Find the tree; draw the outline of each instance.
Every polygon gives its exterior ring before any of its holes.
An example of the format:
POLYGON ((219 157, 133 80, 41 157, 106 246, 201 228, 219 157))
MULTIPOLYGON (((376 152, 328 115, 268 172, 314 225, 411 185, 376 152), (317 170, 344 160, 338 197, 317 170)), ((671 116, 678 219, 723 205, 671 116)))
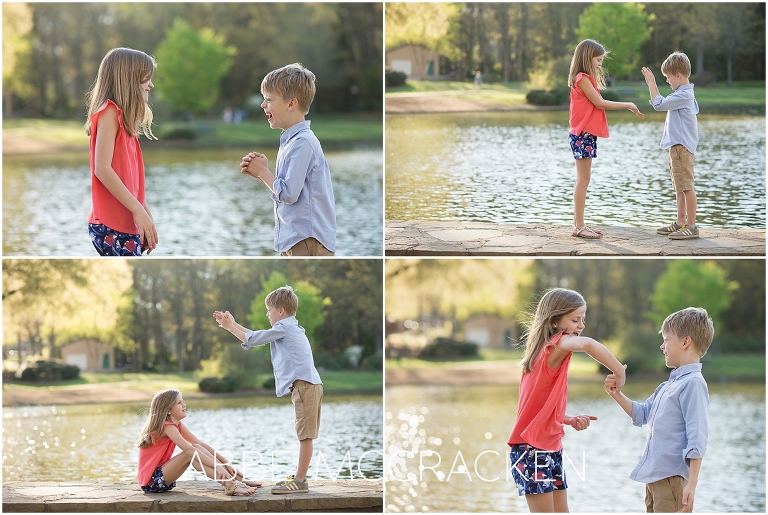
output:
POLYGON ((647 14, 644 10, 644 5, 639 3, 594 3, 582 13, 579 19, 579 27, 575 32, 580 39, 594 39, 603 45, 609 53, 610 60, 606 60, 602 65, 615 77, 627 77, 636 69, 640 56, 640 48, 643 43, 650 38, 652 28, 647 25, 655 19, 654 14, 647 14))
POLYGON ((156 53, 158 68, 154 82, 163 98, 169 101, 176 112, 186 112, 203 113, 217 101, 221 78, 226 74, 232 63, 232 59, 236 52, 234 47, 226 45, 223 37, 215 34, 212 29, 195 30, 185 21, 177 18, 166 34, 166 38, 158 47, 156 53))
MULTIPOLYGON (((305 333, 314 349, 318 346, 315 340, 315 331, 323 322, 325 318, 325 308, 331 304, 331 299, 322 296, 319 288, 302 279, 291 284, 299 300, 299 306, 296 316, 300 324, 305 329, 305 333)), ((278 272, 272 272, 268 278, 262 284, 262 289, 252 301, 249 322, 253 329, 268 329, 270 325, 266 315, 265 299, 270 292, 289 284, 286 276, 278 272)))
POLYGON ((4 114, 8 117, 12 116, 13 106, 12 100, 14 95, 28 94, 31 88, 20 76, 23 67, 18 64, 22 61, 26 61, 31 51, 31 42, 28 36, 33 27, 32 12, 26 3, 9 3, 2 4, 2 27, 3 39, 2 62, 2 77, 3 97, 5 101, 5 109, 4 114))
POLYGON ((651 320, 660 328, 663 321, 667 316, 675 312, 688 307, 701 307, 707 310, 714 323, 715 331, 719 332, 721 328, 722 315, 731 305, 739 283, 728 279, 726 271, 715 262, 703 262, 692 260, 672 260, 668 264, 666 272, 661 275, 654 286, 654 291, 651 297, 652 309, 650 316, 651 320))

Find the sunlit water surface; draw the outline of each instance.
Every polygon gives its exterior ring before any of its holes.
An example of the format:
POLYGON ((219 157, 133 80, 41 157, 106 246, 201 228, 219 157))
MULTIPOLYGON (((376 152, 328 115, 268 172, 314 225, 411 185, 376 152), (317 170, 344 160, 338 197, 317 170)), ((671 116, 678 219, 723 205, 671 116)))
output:
MULTIPOLYGON (((89 405, 13 407, 3 409, 3 481, 60 481, 137 482, 138 450, 134 445, 146 420, 148 404, 93 404, 89 405)), ((270 481, 283 478, 294 471, 299 445, 295 434, 293 406, 288 398, 249 397, 233 399, 191 399, 187 401, 188 415, 183 424, 201 440, 232 457, 234 464, 252 478, 270 481)), ((380 479, 383 473, 382 442, 382 404, 380 396, 329 396, 324 397, 319 438, 315 442, 309 476, 321 479, 380 479)), ((180 480, 205 480, 205 476, 189 468, 180 480)))
MULTIPOLYGON (((274 256, 274 205, 268 189, 257 180, 240 174, 239 162, 248 150, 225 149, 169 150, 145 149, 146 198, 157 227, 160 244, 151 256, 274 256)), ((8 256, 36 256, 97 257, 87 231, 87 216, 91 204, 88 154, 41 156, 3 156, 3 255, 8 256)), ((382 149, 360 149, 345 151, 330 151, 326 155, 331 171, 336 205, 337 227, 337 256, 382 256, 382 149)), ((273 168, 276 155, 274 151, 267 155, 273 168)))
MULTIPOLYGON (((572 223, 572 198, 575 167, 568 141, 568 111, 540 112, 387 115, 386 120, 386 219, 392 220, 461 221, 567 224, 572 223)), ((664 124, 664 113, 655 113, 646 104, 644 122, 628 112, 608 112, 610 137, 598 139, 598 158, 594 159, 586 206, 587 222, 617 226, 654 226, 667 223, 675 217, 675 198, 668 169, 668 151, 658 148, 664 124)), ((729 228, 765 228, 766 122, 764 112, 760 115, 699 114, 699 143, 695 158, 695 187, 698 198, 698 220, 704 227, 729 228)))
MULTIPOLYGON (((518 495, 513 478, 507 475, 509 448, 506 443, 514 423, 519 388, 498 386, 387 386, 385 397, 385 444, 390 471, 385 480, 385 509, 389 512, 426 513, 453 512, 528 512, 526 500, 518 495)), ((587 430, 577 432, 567 426, 564 444, 568 502, 571 512, 644 512, 644 485, 630 479, 629 475, 641 457, 647 437, 647 427, 637 428, 616 403, 604 393, 601 384, 572 384, 569 388, 568 414, 590 414, 598 417, 587 430)), ((694 509, 698 512, 765 512, 766 458, 765 386, 760 384, 724 385, 710 383, 709 440, 696 491, 694 509)), ((655 390, 656 383, 628 383, 624 390, 629 398, 643 401, 655 390)))

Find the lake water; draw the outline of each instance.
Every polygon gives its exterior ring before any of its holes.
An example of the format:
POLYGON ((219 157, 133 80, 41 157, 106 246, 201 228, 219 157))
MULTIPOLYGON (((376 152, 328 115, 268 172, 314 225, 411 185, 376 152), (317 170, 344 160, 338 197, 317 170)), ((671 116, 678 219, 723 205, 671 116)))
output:
MULTIPOLYGON (((575 167, 568 142, 568 111, 538 111, 531 112, 386 115, 386 220, 475 221, 499 223, 530 223, 571 224, 575 167)), ((659 148, 665 113, 656 113, 646 104, 644 122, 628 112, 608 112, 610 137, 598 141, 598 158, 594 159, 586 206, 587 222, 611 226, 654 226, 666 224, 675 217, 675 198, 668 170, 668 151, 659 148)), ((699 139, 695 167, 695 186, 698 198, 698 221, 704 226, 720 228, 765 228, 766 118, 759 115, 699 114, 699 139)))
MULTIPOLYGON (((274 220, 273 205, 268 189, 258 181, 240 174, 239 163, 248 150, 227 149, 185 150, 145 150, 147 203, 153 214, 161 243, 151 256, 273 256, 274 220)), ((88 153, 37 156, 3 156, 3 256, 42 256, 97 257, 87 232, 87 217, 91 202, 88 153)), ((337 256, 381 256, 383 236, 382 149, 359 149, 346 151, 330 151, 326 155, 332 173, 337 217, 337 256)), ((273 168, 276 156, 274 151, 267 154, 273 168)))
MULTIPOLYGON (((493 386, 387 386, 385 396, 385 446, 390 470, 385 479, 385 509, 389 512, 429 513, 446 512, 528 512, 525 498, 518 496, 513 478, 506 476, 509 448, 506 443, 515 419, 518 387, 493 386), (425 469, 419 472, 420 460, 425 469)), ((644 512, 644 485, 628 478, 643 452, 648 427, 637 428, 615 402, 604 393, 602 384, 570 384, 568 414, 590 414, 598 417, 587 430, 578 432, 567 426, 564 446, 569 508, 573 512, 644 512)), ((709 440, 696 491, 694 510, 698 512, 766 512, 765 386, 761 384, 710 384, 709 440)), ((644 401, 654 390, 658 383, 631 383, 623 389, 629 398, 644 401)))
MULTIPOLYGON (((148 404, 99 404, 60 406, 3 407, 3 481, 61 481, 136 482, 138 451, 134 444, 146 420, 148 404)), ((233 463, 249 477, 266 481, 279 480, 294 472, 299 446, 295 433, 293 407, 288 398, 250 397, 230 399, 191 399, 187 401, 188 415, 183 423, 200 439, 222 452, 232 453, 233 463)), ((322 479, 381 478, 383 473, 382 442, 382 404, 380 396, 327 395, 323 400, 320 435, 315 444, 308 476, 322 479)), ((205 476, 190 468, 180 480, 206 480, 205 476)))

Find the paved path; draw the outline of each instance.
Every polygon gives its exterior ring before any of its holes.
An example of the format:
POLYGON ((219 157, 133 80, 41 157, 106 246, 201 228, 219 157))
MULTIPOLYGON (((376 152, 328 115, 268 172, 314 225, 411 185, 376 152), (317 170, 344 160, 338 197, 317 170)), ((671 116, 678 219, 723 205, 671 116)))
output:
POLYGON ((501 104, 487 100, 483 100, 482 93, 478 93, 478 99, 466 98, 476 92, 469 90, 459 90, 455 91, 403 93, 385 95, 385 112, 390 114, 409 113, 433 113, 466 112, 515 111, 560 110, 567 110, 568 106, 534 106, 523 102, 511 105, 501 104), (465 98, 455 98, 460 95, 465 98))
POLYGON ((390 256, 709 256, 765 256, 765 229, 701 229, 701 238, 695 240, 677 241, 656 234, 656 228, 644 227, 599 227, 603 232, 603 238, 598 240, 571 237, 570 227, 541 224, 503 224, 467 222, 387 221, 385 233, 385 255, 390 256))
POLYGON ((146 494, 134 483, 44 482, 25 482, 4 481, 2 487, 2 512, 9 512, 170 512, 282 512, 286 511, 375 512, 381 513, 383 509, 382 480, 314 481, 310 480, 310 492, 301 494, 274 495, 266 485, 272 485, 272 481, 264 481, 265 486, 249 497, 229 497, 224 494, 223 487, 211 481, 178 481, 175 489, 169 492, 154 494, 146 494))

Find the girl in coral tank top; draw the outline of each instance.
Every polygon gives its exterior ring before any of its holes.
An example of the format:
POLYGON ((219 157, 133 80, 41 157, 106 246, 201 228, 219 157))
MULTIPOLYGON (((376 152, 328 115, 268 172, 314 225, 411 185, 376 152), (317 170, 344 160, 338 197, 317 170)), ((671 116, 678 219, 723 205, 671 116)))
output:
POLYGON ((567 485, 563 466, 562 441, 566 424, 578 431, 585 430, 596 417, 589 415, 570 416, 565 413, 567 398, 567 372, 572 352, 584 352, 616 374, 618 384, 623 386, 625 378, 624 366, 600 343, 590 338, 580 336, 585 326, 586 304, 580 293, 562 288, 547 290, 540 300, 526 336, 525 354, 521 366, 523 373, 520 384, 517 417, 508 442, 510 448, 510 473, 514 478, 520 495, 525 496, 530 512, 568 512, 566 491, 567 485))
POLYGON ((593 40, 585 39, 577 45, 571 63, 568 82, 570 89, 570 122, 569 141, 576 163, 577 174, 574 189, 574 212, 572 230, 573 236, 591 239, 601 238, 601 231, 585 224, 584 213, 587 190, 590 180, 592 159, 597 157, 597 137, 609 137, 605 110, 613 110, 628 109, 641 118, 645 118, 633 102, 616 102, 603 99, 598 90, 606 88, 604 71, 601 66, 607 51, 601 45, 593 40))
POLYGON ((98 254, 105 256, 140 256, 144 250, 149 254, 157 246, 158 238, 152 215, 145 201, 143 158, 138 140, 138 133, 154 139, 151 129, 152 113, 147 103, 150 90, 154 87, 151 80, 155 67, 154 59, 143 52, 126 48, 115 48, 108 53, 101 62, 94 85, 87 95, 88 113, 84 131, 90 136, 90 154, 92 206, 88 216, 89 234, 98 254))

